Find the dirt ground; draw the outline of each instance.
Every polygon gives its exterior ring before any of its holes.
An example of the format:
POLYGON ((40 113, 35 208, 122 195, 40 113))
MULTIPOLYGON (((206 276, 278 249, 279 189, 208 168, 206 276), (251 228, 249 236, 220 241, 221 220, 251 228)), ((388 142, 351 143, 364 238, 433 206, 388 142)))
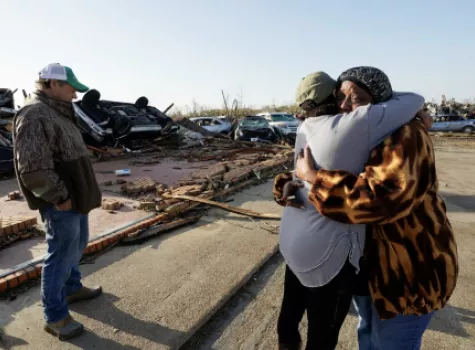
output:
MULTIPOLYGON (((442 140, 436 144, 437 167, 441 193, 447 204, 450 219, 456 233, 459 255, 460 273, 457 287, 448 305, 434 316, 424 337, 422 350, 475 350, 475 175, 475 143, 472 148, 466 147, 465 140, 442 140)), ((221 309, 209 323, 200 329, 181 350, 206 350, 210 349, 223 350, 269 350, 276 349, 277 340, 275 329, 283 291, 284 265, 282 256, 278 253, 266 264, 254 278, 221 309)), ((351 310, 342 328, 337 349, 346 350, 358 349, 356 330, 358 320, 355 311, 351 310)), ((305 339, 306 319, 301 324, 301 333, 305 339)))

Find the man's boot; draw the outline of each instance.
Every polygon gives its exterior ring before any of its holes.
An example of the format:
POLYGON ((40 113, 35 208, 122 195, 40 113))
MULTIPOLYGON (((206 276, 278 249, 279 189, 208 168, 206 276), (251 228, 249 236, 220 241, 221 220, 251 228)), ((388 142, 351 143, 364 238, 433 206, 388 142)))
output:
POLYGON ((71 295, 67 296, 67 300, 68 304, 71 304, 78 301, 89 300, 98 297, 101 293, 102 295, 102 287, 97 287, 89 288, 84 286, 79 290, 71 295))
POLYGON ((66 318, 60 321, 52 323, 48 323, 44 326, 44 330, 49 333, 57 337, 62 341, 68 340, 81 334, 84 330, 84 326, 80 323, 76 321, 69 315, 66 318))

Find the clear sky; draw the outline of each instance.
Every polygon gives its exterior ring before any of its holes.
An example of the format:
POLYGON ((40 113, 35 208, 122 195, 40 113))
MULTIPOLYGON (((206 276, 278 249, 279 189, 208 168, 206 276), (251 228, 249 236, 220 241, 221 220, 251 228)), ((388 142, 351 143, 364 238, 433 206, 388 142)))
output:
MULTIPOLYGON (((148 96, 152 104, 162 109, 172 102, 180 106, 190 105, 192 100, 210 107, 218 107, 222 105, 221 88, 234 99, 241 94, 246 105, 255 106, 293 102, 296 86, 303 75, 322 69, 335 77, 344 70, 354 65, 372 65, 381 68, 389 75, 395 90, 412 90, 423 94, 427 100, 440 99, 441 94, 460 99, 475 97, 475 0, 429 1, 407 0, 391 1, 383 0, 295 1, 273 0, 205 0, 201 1, 183 0, 170 1, 160 0, 83 0, 79 1, 33 0, 0 0, 2 34, 0 48, 0 87, 25 89, 31 91, 39 69, 51 62, 59 62, 72 67, 81 82, 99 90, 106 99, 131 101, 142 95, 148 96)), ((21 93, 16 98, 22 102, 21 93)))

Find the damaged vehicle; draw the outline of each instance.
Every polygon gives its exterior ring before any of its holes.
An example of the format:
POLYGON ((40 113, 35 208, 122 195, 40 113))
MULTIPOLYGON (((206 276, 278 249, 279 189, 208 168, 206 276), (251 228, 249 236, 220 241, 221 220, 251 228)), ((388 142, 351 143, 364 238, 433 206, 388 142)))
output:
POLYGON ((235 139, 237 140, 259 142, 270 143, 274 143, 279 142, 281 138, 277 131, 269 123, 264 117, 258 116, 248 116, 239 121, 235 131, 235 139))
POLYGON ((1 88, 0 91, 0 175, 10 176, 14 174, 13 149, 12 135, 11 133, 12 119, 16 113, 14 95, 17 90, 5 89, 1 88))
POLYGON ((13 118, 16 112, 14 101, 14 94, 16 93, 17 89, 13 90, 13 91, 10 89, 0 88, 0 118, 7 118, 5 119, 13 118))
POLYGON ((0 119, 0 175, 13 175, 14 171, 13 152, 13 147, 12 136, 9 130, 8 131, 9 122, 8 120, 0 119))
POLYGON ((450 132, 462 132, 467 134, 471 134, 475 132, 475 120, 471 119, 467 119, 462 116, 458 115, 436 115, 432 117, 434 122, 429 131, 450 132))
POLYGON ((224 117, 193 117, 195 118, 190 118, 190 122, 191 121, 211 132, 219 134, 228 135, 232 131, 233 125, 229 120, 224 117))
POLYGON ((281 134, 287 136, 285 135, 297 134, 297 130, 301 122, 292 115, 287 113, 273 112, 274 113, 265 112, 257 114, 257 115, 265 118, 269 123, 271 125, 278 129, 281 134))
POLYGON ((178 132, 179 127, 173 123, 172 119, 158 109, 148 104, 149 102, 146 97, 139 97, 135 103, 120 102, 105 100, 101 100, 101 96, 99 90, 91 89, 83 96, 82 100, 73 103, 75 114, 77 118, 78 124, 83 134, 84 139, 87 144, 95 147, 108 146, 116 147, 120 145, 134 148, 134 144, 147 140, 152 140, 160 137, 173 135, 178 132))

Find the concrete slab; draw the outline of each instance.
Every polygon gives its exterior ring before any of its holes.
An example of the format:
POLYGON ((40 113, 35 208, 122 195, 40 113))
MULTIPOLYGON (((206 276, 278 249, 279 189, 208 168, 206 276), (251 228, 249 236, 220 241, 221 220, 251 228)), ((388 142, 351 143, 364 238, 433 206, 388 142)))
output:
MULTIPOLYGON (((218 313, 183 346, 180 350, 206 350, 210 349, 223 350, 277 350, 277 341, 276 327, 281 305, 283 293, 283 285, 285 270, 285 264, 282 257, 278 252, 218 313)), ((357 319, 356 312, 352 309, 346 319, 341 332, 337 350, 343 350, 358 349, 356 337, 357 319)), ((307 321, 305 317, 300 326, 300 331, 304 340, 306 339, 307 321)))
MULTIPOLYGON (((198 224, 163 236, 139 247, 119 247, 99 258, 94 265, 83 265, 84 281, 87 285, 102 285, 105 291, 104 295, 94 301, 72 306, 72 315, 87 326, 88 332, 71 343, 61 343, 42 330, 43 320, 38 288, 33 288, 12 302, 1 302, 0 313, 4 331, 3 345, 15 349, 94 349, 177 349, 222 306, 265 261, 277 251, 278 237, 268 232, 268 228, 277 226, 278 222, 252 220, 218 210, 212 210, 198 224)), ((271 199, 272 181, 235 195, 233 205, 263 212, 277 212, 281 210, 271 199)))
MULTIPOLYGON (((181 350, 206 350, 210 349, 221 350, 277 350, 277 341, 276 326, 282 299, 285 264, 281 255, 277 253, 214 317, 189 340, 181 350)), ((424 336, 422 350, 471 350, 475 348, 475 289, 474 285, 475 275, 473 268, 475 261, 475 236, 473 232, 474 223, 464 225, 454 224, 458 239, 460 259, 460 274, 457 288, 448 305, 442 310, 436 313, 429 326, 424 336)), ((358 350, 356 329, 358 324, 358 319, 355 311, 352 307, 342 327, 339 339, 338 350, 358 350)), ((304 317, 300 327, 300 331, 304 340, 306 339, 307 323, 304 317)))
MULTIPOLYGON (((117 178, 114 174, 107 174, 105 172, 128 168, 131 169, 131 175, 123 179, 132 180, 146 176, 165 184, 172 185, 177 181, 184 178, 189 178, 193 172, 195 172, 214 163, 209 161, 203 162, 199 161, 195 162, 182 161, 166 158, 162 158, 156 163, 150 164, 134 165, 134 159, 118 160, 103 162, 94 164, 94 168, 96 172, 96 176, 99 182, 114 180, 117 178)), ((139 161, 146 161, 147 157, 143 157, 136 159, 139 161)))
MULTIPOLYGON (((116 198, 125 203, 125 206, 118 210, 115 214, 111 214, 99 208, 91 212, 89 221, 90 229, 90 236, 94 237, 108 230, 125 225, 130 222, 147 216, 149 213, 137 210, 133 208, 136 202, 120 196, 106 194, 103 198, 116 198)), ((46 244, 42 238, 40 239, 30 239, 1 250, 0 257, 0 272, 25 261, 45 254, 46 250, 46 244)), ((9 202, 5 209, 4 204, 0 202, 0 216, 5 217, 16 215, 24 215, 37 216, 39 225, 42 225, 41 217, 38 212, 29 211, 26 201, 19 202, 9 202)))
MULTIPOLYGON (((454 294, 445 308, 435 314, 424 336, 422 350, 467 350, 475 349, 475 266, 475 186, 473 174, 475 170, 475 150, 457 151, 442 149, 436 152, 439 178, 443 196, 446 201, 450 220, 455 230, 458 247, 460 270, 458 284, 454 294)), ((187 343, 181 350, 206 350, 210 349, 221 350, 277 350, 276 325, 282 299, 284 274, 284 263, 282 257, 278 254, 245 286, 198 332, 187 343)), ((355 311, 351 310, 342 328, 337 349, 342 350, 358 350, 356 331, 358 322, 355 311)), ((306 326, 305 318, 301 325, 301 333, 305 340, 306 326)))
MULTIPOLYGON (((131 176, 123 178, 128 181, 146 176, 166 184, 171 185, 180 179, 190 177, 192 173, 213 163, 209 162, 197 162, 179 161, 166 158, 160 159, 160 163, 143 165, 133 165, 135 158, 95 163, 94 167, 99 184, 111 180, 115 181, 117 177, 113 174, 106 174, 105 172, 126 168, 131 168, 131 176)), ((145 217, 149 214, 132 208, 138 203, 126 197, 110 193, 104 192, 103 197, 107 199, 117 199, 125 203, 124 207, 118 210, 116 214, 110 214, 100 208, 90 212, 90 236, 94 237, 106 231, 126 224, 132 221, 145 217)), ((0 272, 4 271, 10 267, 17 265, 27 260, 41 256, 46 253, 46 245, 43 239, 32 239, 14 245, 2 250, 0 256, 0 272)), ((36 211, 31 211, 24 200, 6 202, 1 198, 6 198, 8 193, 19 190, 16 178, 0 182, 0 217, 19 216, 36 216, 41 225, 41 215, 36 211)), ((114 190, 120 190, 119 186, 115 186, 114 190)), ((147 158, 140 157, 142 161, 147 158)))

